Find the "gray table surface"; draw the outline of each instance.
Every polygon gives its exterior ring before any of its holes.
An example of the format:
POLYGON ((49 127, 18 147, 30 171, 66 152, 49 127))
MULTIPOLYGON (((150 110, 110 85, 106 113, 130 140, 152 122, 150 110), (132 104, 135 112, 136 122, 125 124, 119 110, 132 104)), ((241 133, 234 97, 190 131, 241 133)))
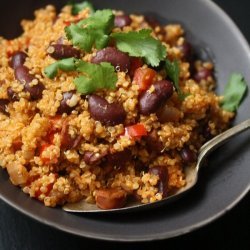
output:
MULTIPOLYGON (((86 239, 67 234, 51 228, 35 221, 15 210, 0 200, 0 250, 26 250, 61 249, 59 250, 68 249, 121 249, 211 249, 225 249, 250 250, 250 192, 244 199, 229 212, 221 218, 203 228, 189 234, 172 239, 157 242, 135 243, 122 243, 108 242, 86 239)), ((233 19, 240 28, 250 43, 250 1, 246 0, 215 0, 233 19)))

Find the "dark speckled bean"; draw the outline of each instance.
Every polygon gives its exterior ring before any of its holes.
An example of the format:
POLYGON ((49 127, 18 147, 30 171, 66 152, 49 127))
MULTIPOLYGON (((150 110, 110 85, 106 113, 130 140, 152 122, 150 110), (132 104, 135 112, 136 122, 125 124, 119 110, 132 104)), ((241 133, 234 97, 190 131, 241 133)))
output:
POLYGON ((165 101, 172 96, 173 92, 173 85, 170 81, 166 80, 162 80, 162 81, 155 82, 152 86, 154 88, 151 92, 151 88, 143 93, 140 98, 139 101, 139 107, 140 113, 144 115, 148 115, 157 111, 157 110, 164 102, 165 101))
POLYGON ((51 57, 57 60, 65 58, 75 57, 76 58, 80 58, 80 52, 79 50, 75 48, 70 45, 58 44, 53 44, 48 47, 47 52, 51 57))
POLYGON ((91 117, 95 120, 99 121, 103 124, 106 125, 110 125, 112 126, 123 123, 126 117, 126 113, 123 107, 123 106, 118 103, 109 103, 103 98, 97 95, 93 94, 94 95, 90 95, 88 100, 89 106, 89 110, 91 117))
POLYGON ((113 47, 108 47, 106 48, 101 50, 97 52, 95 57, 92 58, 92 63, 99 64, 102 62, 108 62, 112 64, 116 69, 117 70, 123 71, 125 72, 129 71, 130 67, 130 59, 128 55, 127 54, 120 51, 113 47))

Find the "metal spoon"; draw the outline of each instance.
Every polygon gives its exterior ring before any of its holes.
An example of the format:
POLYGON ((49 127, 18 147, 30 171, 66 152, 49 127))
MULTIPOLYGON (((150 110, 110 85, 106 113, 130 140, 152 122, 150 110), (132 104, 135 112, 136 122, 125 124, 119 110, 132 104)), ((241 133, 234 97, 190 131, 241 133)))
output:
POLYGON ((104 213, 125 212, 129 212, 137 210, 146 209, 159 206, 166 203, 171 202, 180 198, 185 194, 197 183, 199 170, 202 165, 209 154, 223 144, 228 140, 234 136, 239 134, 244 131, 250 128, 250 119, 249 119, 233 127, 215 137, 206 143, 200 148, 197 163, 195 167, 187 167, 185 170, 186 180, 187 184, 182 188, 178 190, 175 194, 165 198, 163 200, 152 203, 146 204, 142 204, 138 202, 128 202, 126 207, 116 209, 104 210, 100 209, 94 204, 89 204, 83 200, 79 202, 75 203, 69 203, 63 206, 63 210, 68 212, 83 213, 104 213))

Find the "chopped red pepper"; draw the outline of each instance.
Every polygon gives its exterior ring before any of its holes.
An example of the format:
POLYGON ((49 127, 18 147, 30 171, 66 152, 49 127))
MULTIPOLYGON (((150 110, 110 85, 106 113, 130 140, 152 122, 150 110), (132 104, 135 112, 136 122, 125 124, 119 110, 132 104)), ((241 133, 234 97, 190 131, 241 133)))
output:
POLYGON ((140 139, 142 136, 146 136, 147 135, 147 131, 144 125, 142 124, 136 124, 134 125, 130 125, 132 126, 125 127, 125 135, 127 135, 132 138, 136 139, 140 139))
POLYGON ((156 71, 152 69, 148 68, 138 68, 135 72, 133 80, 135 83, 139 85, 139 89, 140 91, 144 91, 148 89, 151 85, 152 84, 154 79, 156 75, 156 71))

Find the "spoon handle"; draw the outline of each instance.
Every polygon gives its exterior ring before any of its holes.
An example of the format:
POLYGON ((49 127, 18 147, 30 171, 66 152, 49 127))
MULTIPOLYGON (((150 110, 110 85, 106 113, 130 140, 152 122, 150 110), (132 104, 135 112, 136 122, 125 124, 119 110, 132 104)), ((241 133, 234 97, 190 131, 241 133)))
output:
POLYGON ((201 165, 201 161, 206 158, 207 155, 229 140, 232 137, 239 134, 244 131, 250 128, 250 119, 247 120, 233 127, 218 135, 206 143, 200 148, 198 160, 199 165, 201 165))

